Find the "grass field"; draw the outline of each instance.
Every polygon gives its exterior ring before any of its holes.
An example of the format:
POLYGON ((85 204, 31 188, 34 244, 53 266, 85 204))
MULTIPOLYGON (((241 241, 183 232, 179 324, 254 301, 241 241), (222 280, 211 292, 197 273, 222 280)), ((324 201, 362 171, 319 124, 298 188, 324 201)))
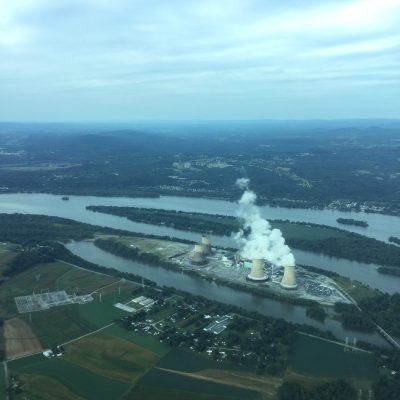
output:
POLYGON ((287 239, 299 239, 314 240, 318 240, 341 237, 347 237, 348 233, 344 231, 339 231, 328 227, 316 226, 300 224, 285 222, 281 223, 273 222, 271 224, 273 228, 277 228, 281 230, 283 235, 287 239))
POLYGON ((138 332, 128 331, 121 327, 117 325, 113 325, 106 329, 105 332, 123 339, 142 347, 151 351, 159 356, 163 356, 168 353, 171 349, 170 347, 160 342, 158 338, 145 334, 138 332))
POLYGON ((122 291, 119 295, 117 289, 111 293, 107 295, 103 295, 100 303, 99 295, 95 295, 95 300, 89 303, 78 306, 79 314, 80 318, 88 322, 91 326, 99 328, 110 323, 115 319, 119 319, 129 314, 113 305, 118 302, 125 303, 132 299, 132 296, 129 291, 122 291))
POLYGON ((6 389, 4 369, 4 366, 1 362, 0 364, 0 399, 5 399, 6 397, 6 389))
POLYGON ((119 281, 119 279, 114 277, 97 274, 93 272, 79 269, 78 268, 70 267, 69 270, 59 276, 55 280, 55 288, 59 290, 73 291, 77 291, 82 294, 90 293, 95 290, 99 288, 119 281))
POLYGON ((0 292, 0 314, 8 317, 17 314, 17 309, 13 297, 26 295, 30 294, 34 291, 39 292, 44 289, 52 289, 56 278, 67 271, 71 267, 61 263, 47 263, 45 264, 40 264, 13 277, 4 283, 0 292))
POLYGON ((16 252, 10 250, 10 245, 8 244, 0 244, 0 275, 1 275, 7 266, 8 263, 16 256, 16 252))
POLYGON ((195 353, 191 351, 179 348, 174 348, 157 363, 157 367, 185 372, 195 372, 208 369, 243 370, 246 368, 227 362, 216 362, 208 356, 195 353))
POLYGON ((21 384, 21 388, 24 393, 20 397, 16 397, 16 399, 35 399, 37 398, 43 400, 84 400, 83 398, 75 394, 69 390, 63 385, 54 379, 42 375, 28 374, 20 374, 19 377, 21 384), (30 397, 26 397, 28 393, 30 397))
POLYGON ((299 334, 297 334, 293 351, 290 357, 289 362, 293 370, 301 374, 318 377, 337 378, 349 378, 365 380, 373 380, 377 378, 379 373, 377 360, 373 354, 362 352, 353 352, 349 351, 345 352, 343 346, 320 339, 299 334))
MULTIPOLYGON (((122 400, 142 400, 146 399, 153 400, 231 400, 235 398, 218 395, 206 394, 202 393, 170 389, 167 389, 163 387, 155 387, 143 385, 136 385, 122 400)), ((257 399, 261 397, 243 397, 242 400, 251 399, 257 399)))
POLYGON ((122 301, 130 297, 129 292, 133 285, 129 283, 122 285, 121 297, 116 292, 103 297, 103 303, 99 304, 98 299, 85 305, 73 305, 63 306, 29 314, 19 314, 15 304, 14 297, 30 294, 34 292, 39 293, 43 290, 65 290, 70 294, 77 290, 81 293, 90 293, 95 289, 110 285, 103 289, 104 292, 118 290, 118 284, 113 285, 118 279, 79 269, 61 262, 52 262, 38 265, 15 276, 5 282, 2 286, 0 293, 0 315, 4 318, 10 318, 17 315, 29 324, 44 347, 51 347, 72 339, 111 322, 116 318, 124 316, 125 312, 112 306, 115 300, 122 301))
POLYGON ((82 293, 89 293, 95 289, 103 286, 115 281, 117 279, 114 278, 75 268, 61 262, 40 264, 21 273, 11 278, 4 283, 0 292, 0 314, 5 317, 14 316, 17 312, 13 297, 31 294, 33 291, 37 293, 44 290, 48 291, 65 290, 70 293, 75 292, 77 288, 82 293), (81 280, 79 286, 77 284, 77 279, 81 280))
MULTIPOLYGON (((27 358, 14 361, 9 363, 9 368, 14 372, 25 374, 31 374, 44 376, 55 380, 72 392, 81 397, 88 400, 108 400, 121 398, 123 394, 129 390, 130 385, 103 377, 79 366, 70 363, 60 358, 47 359, 41 355, 38 355, 27 358)), ((46 390, 45 386, 42 390, 46 390)))
POLYGON ((141 376, 159 360, 159 356, 150 351, 125 340, 108 334, 99 333, 84 338, 70 344, 65 347, 65 352, 63 359, 87 369, 101 376, 130 384, 134 383, 141 376))
MULTIPOLYGON (((139 388, 143 389, 147 387, 154 391, 160 395, 173 391, 186 393, 188 399, 192 399, 196 396, 212 396, 212 398, 225 399, 260 399, 261 397, 259 393, 253 390, 244 389, 201 379, 198 379, 167 371, 156 369, 151 369, 139 382, 139 388)), ((135 388, 127 399, 139 399, 138 395, 135 388)), ((151 399, 164 398, 162 397, 146 397, 151 399)))
POLYGON ((333 280, 339 284, 342 289, 343 289, 351 296, 357 301, 367 298, 374 297, 378 295, 378 291, 364 285, 363 284, 344 277, 333 277, 333 280))
POLYGON ((58 307, 43 311, 32 313, 31 316, 24 314, 22 318, 31 326, 36 336, 44 348, 45 347, 52 347, 58 345, 87 333, 97 328, 80 317, 78 304, 71 305, 58 307))

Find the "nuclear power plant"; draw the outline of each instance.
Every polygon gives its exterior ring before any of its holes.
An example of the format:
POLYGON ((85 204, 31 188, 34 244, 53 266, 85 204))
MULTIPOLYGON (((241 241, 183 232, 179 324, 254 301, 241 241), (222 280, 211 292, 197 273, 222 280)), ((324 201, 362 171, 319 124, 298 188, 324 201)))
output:
POLYGON ((264 271, 264 260, 262 259, 253 259, 252 263, 251 272, 247 275, 247 279, 253 281, 262 282, 267 280, 268 278, 264 271))
POLYGON ((245 255, 242 249, 225 248, 211 243, 208 235, 199 235, 197 243, 190 244, 182 241, 161 241, 157 239, 135 240, 135 247, 143 246, 144 251, 148 251, 151 243, 155 253, 163 260, 177 265, 182 271, 193 271, 195 275, 227 284, 234 284, 235 289, 242 287, 251 292, 258 293, 274 293, 283 297, 307 299, 330 305, 340 302, 348 303, 349 299, 341 293, 334 282, 329 278, 311 271, 300 265, 296 265, 294 260, 289 258, 285 261, 278 259, 274 262, 264 256, 265 252, 253 252, 254 256, 245 255))
MULTIPOLYGON (((243 270, 250 269, 250 273, 245 276, 248 281, 256 283, 261 283, 269 280, 271 274, 271 280, 275 266, 271 264, 266 265, 266 261, 262 258, 254 258, 253 260, 243 259, 239 252, 235 253, 230 253, 229 251, 225 251, 225 255, 223 255, 221 260, 224 265, 236 266, 243 270)), ((212 252, 209 236, 207 235, 202 235, 201 240, 195 244, 188 258, 191 264, 199 266, 209 265, 215 258, 215 252, 212 252)), ((295 266, 285 266, 282 279, 277 282, 280 287, 287 290, 294 290, 298 287, 296 279, 295 266)), ((218 254, 218 249, 216 250, 218 254)))
POLYGON ((295 271, 295 266, 293 265, 291 266, 285 266, 284 268, 284 272, 283 277, 281 281, 280 286, 285 289, 292 290, 297 289, 297 285, 295 271))
POLYGON ((191 254, 190 259, 191 263, 195 265, 203 265, 207 263, 206 255, 207 256, 211 254, 211 247, 209 238, 207 235, 203 235, 201 239, 201 243, 195 244, 191 254))
POLYGON ((208 235, 203 235, 202 238, 201 242, 203 250, 203 254, 205 254, 207 255, 211 253, 211 248, 210 241, 208 235))
POLYGON ((203 251, 203 246, 200 244, 195 244, 194 248, 191 254, 191 263, 197 265, 201 265, 205 263, 205 259, 203 251))

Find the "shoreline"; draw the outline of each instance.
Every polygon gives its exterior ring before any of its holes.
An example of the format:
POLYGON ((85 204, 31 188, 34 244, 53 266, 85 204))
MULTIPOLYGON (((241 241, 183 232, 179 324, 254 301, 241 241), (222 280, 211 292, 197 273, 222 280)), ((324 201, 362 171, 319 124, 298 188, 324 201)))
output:
MULTIPOLYGON (((96 193, 92 192, 86 193, 80 193, 73 191, 66 192, 64 191, 17 191, 0 190, 0 195, 23 194, 42 194, 58 196, 61 198, 64 196, 91 197, 124 198, 139 199, 137 198, 150 199, 155 199, 165 197, 193 198, 198 199, 224 201, 235 204, 239 198, 234 198, 233 196, 203 195, 196 194, 189 192, 161 192, 156 193, 151 191, 147 192, 145 191, 136 195, 133 193, 126 194, 120 193, 110 194, 112 193, 96 193)), ((308 208, 307 206, 294 204, 302 200, 278 200, 274 202, 263 200, 256 204, 261 207, 265 206, 273 208, 307 210, 330 211, 349 213, 354 213, 360 215, 364 215, 373 214, 394 217, 400 217, 400 212, 388 212, 372 210, 360 210, 344 208, 345 207, 326 206, 315 204, 309 204, 308 208)), ((341 201, 339 200, 334 200, 330 203, 337 201, 341 201)))

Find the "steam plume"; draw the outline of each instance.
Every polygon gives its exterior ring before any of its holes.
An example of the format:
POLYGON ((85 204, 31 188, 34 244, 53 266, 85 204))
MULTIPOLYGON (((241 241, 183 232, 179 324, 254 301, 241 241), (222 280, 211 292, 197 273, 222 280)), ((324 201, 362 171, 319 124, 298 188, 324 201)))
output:
POLYGON ((237 215, 245 220, 243 228, 235 235, 235 239, 240 247, 242 257, 249 259, 264 259, 278 266, 295 266, 295 260, 290 248, 286 245, 282 233, 279 229, 272 229, 270 224, 261 216, 260 211, 256 203, 257 195, 249 189, 249 179, 241 178, 235 182, 244 192, 239 201, 239 209, 237 215), (246 235, 244 230, 250 232, 246 235))

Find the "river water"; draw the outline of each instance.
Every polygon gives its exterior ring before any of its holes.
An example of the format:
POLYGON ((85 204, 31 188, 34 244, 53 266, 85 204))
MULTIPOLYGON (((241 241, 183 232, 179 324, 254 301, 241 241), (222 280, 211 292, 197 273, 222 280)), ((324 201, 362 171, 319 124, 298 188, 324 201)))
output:
MULTIPOLYGON (((125 218, 88 211, 85 207, 89 205, 110 205, 169 209, 192 212, 202 212, 214 214, 234 215, 237 208, 235 203, 217 200, 164 196, 155 199, 143 198, 122 198, 87 196, 70 196, 70 201, 62 201, 61 196, 46 194, 5 194, 0 196, 0 213, 22 213, 41 214, 62 217, 96 225, 104 226, 149 234, 182 238, 195 241, 199 240, 199 234, 166 227, 133 222, 125 218)), ((263 216, 270 219, 288 219, 292 221, 310 222, 338 227, 356 232, 385 241, 390 236, 399 236, 400 218, 377 214, 349 213, 327 210, 292 209, 265 206, 261 208, 263 216), (349 217, 368 221, 370 227, 364 228, 341 226, 335 222, 338 217, 349 217)), ((298 263, 315 266, 327 270, 334 271, 340 274, 386 292, 391 293, 400 291, 400 277, 379 274, 377 270, 378 266, 325 256, 320 254, 294 249, 293 252, 298 263)), ((227 247, 235 247, 234 241, 229 237, 212 236, 211 239, 214 244, 227 247)))
POLYGON ((163 268, 125 259, 111 254, 98 248, 91 241, 73 241, 65 245, 71 252, 90 262, 120 271, 136 274, 152 280, 158 284, 177 288, 195 295, 200 295, 204 297, 224 303, 238 306, 250 311, 256 311, 264 315, 277 318, 282 318, 293 323, 308 324, 323 330, 329 330, 338 338, 344 340, 349 336, 350 343, 355 336, 359 340, 363 340, 378 345, 387 346, 387 342, 377 333, 371 334, 362 333, 344 329, 338 321, 327 319, 324 324, 307 317, 304 307, 294 305, 268 299, 259 296, 209 282, 201 278, 189 276, 185 274, 163 268))
MULTIPOLYGON (((124 218, 85 210, 87 205, 110 205, 169 209, 193 212, 201 212, 228 215, 234 215, 236 211, 236 204, 224 201, 166 196, 158 199, 97 197, 91 196, 70 196, 70 201, 62 201, 60 196, 45 194, 0 194, 0 213, 13 213, 40 214, 61 217, 96 225, 156 235, 177 237, 195 241, 199 239, 199 234, 191 232, 181 231, 166 227, 132 222, 124 218)), ((387 344, 379 334, 365 334, 346 330, 336 321, 328 319, 323 323, 308 318, 303 307, 283 303, 211 283, 203 279, 182 274, 178 272, 127 260, 113 255, 96 248, 90 241, 70 242, 67 247, 75 254, 93 263, 140 275, 163 285, 171 286, 218 301, 239 306, 248 310, 256 311, 268 316, 280 318, 297 323, 305 323, 324 330, 329 330, 342 339, 355 337, 376 344, 387 344)), ((385 241, 390 235, 397 236, 397 228, 400 222, 400 218, 380 215, 368 214, 343 213, 329 210, 308 210, 262 207, 263 217, 271 219, 285 219, 337 226, 336 217, 348 217, 367 220, 370 226, 365 229, 345 226, 349 229, 385 241)), ((305 251, 294 250, 298 263, 312 265, 339 273, 391 293, 400 289, 400 278, 386 276, 377 273, 376 266, 332 258, 305 251)), ((211 236, 212 242, 218 245, 230 247, 234 246, 234 241, 229 237, 211 236)))

